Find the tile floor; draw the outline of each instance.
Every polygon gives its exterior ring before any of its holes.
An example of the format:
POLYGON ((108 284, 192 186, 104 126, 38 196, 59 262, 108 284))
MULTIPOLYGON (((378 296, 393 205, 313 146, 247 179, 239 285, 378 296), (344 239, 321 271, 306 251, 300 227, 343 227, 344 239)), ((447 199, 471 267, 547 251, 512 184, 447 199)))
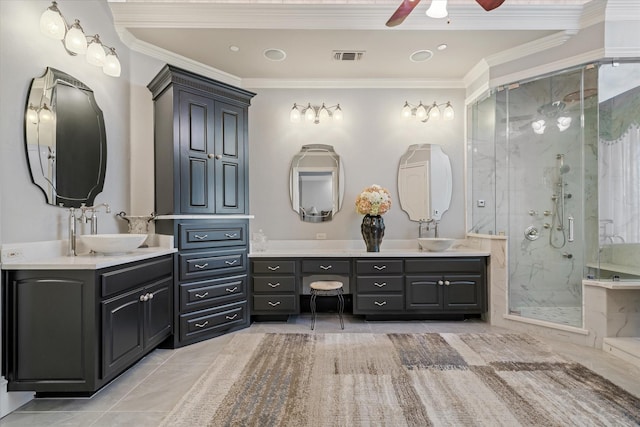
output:
MULTIPOLYGON (((218 353, 230 340, 232 333, 176 350, 157 349, 151 353, 91 398, 81 399, 37 399, 32 401, 0 420, 1 427, 28 426, 32 427, 47 426, 123 426, 150 427, 158 425, 165 416, 213 361, 218 353)), ((600 350, 564 343, 546 340, 555 351, 579 362, 634 394, 640 397, 640 369, 600 350)), ((345 331, 367 333, 404 332, 409 333, 444 332, 506 332, 478 320, 459 322, 425 321, 390 322, 366 322, 360 318, 345 316, 345 331)), ((251 327, 234 333, 269 332, 310 332, 310 315, 303 315, 291 318, 288 322, 273 322, 253 323, 251 327)), ((319 314, 314 333, 341 332, 336 314, 319 314)))

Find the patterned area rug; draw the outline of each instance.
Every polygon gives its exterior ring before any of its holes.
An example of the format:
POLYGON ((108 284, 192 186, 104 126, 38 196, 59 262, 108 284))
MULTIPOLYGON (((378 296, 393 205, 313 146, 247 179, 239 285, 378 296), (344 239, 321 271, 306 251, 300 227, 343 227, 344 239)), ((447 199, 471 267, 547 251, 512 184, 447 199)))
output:
POLYGON ((523 334, 372 334, 350 333, 328 334, 246 334, 237 334, 217 359, 163 422, 164 426, 483 426, 640 426, 640 400, 581 365, 570 362, 551 352, 545 344, 523 334))

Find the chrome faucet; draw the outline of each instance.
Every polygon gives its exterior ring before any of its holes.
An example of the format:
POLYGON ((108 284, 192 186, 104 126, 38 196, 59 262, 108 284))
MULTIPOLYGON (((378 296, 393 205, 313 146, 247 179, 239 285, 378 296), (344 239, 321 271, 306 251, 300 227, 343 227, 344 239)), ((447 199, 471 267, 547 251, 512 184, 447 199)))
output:
POLYGON ((97 212, 100 207, 103 206, 105 207, 105 213, 110 213, 111 212, 109 204, 105 203, 89 207, 81 207, 82 211, 82 215, 81 217, 85 223, 87 222, 91 222, 91 234, 97 234, 97 212), (88 218, 86 215, 86 210, 91 214, 88 218))
POLYGON ((433 224, 434 232, 434 237, 438 239, 438 221, 435 220, 431 218, 426 220, 422 219, 419 220, 419 238, 423 238, 425 233, 424 229, 426 224, 426 232, 430 232, 430 224, 433 224))
POLYGON ((97 212, 100 207, 104 206, 107 213, 111 212, 110 207, 107 203, 88 207, 83 202, 79 208, 81 213, 79 217, 76 216, 77 208, 69 207, 69 220, 68 218, 69 233, 68 256, 77 256, 77 238, 78 232, 76 223, 80 222, 84 223, 91 222, 91 234, 97 234, 97 212))

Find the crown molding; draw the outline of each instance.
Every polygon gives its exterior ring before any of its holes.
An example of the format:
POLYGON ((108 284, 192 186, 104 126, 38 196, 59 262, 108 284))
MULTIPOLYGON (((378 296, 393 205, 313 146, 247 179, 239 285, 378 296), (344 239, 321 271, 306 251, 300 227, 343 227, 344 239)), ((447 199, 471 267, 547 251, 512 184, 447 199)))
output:
POLYGON ((383 89, 464 89, 466 84, 461 80, 457 80, 433 79, 429 80, 421 79, 254 79, 248 78, 242 80, 242 87, 251 89, 264 88, 295 89, 309 88, 318 89, 333 89, 337 88, 358 89, 372 88, 383 89))

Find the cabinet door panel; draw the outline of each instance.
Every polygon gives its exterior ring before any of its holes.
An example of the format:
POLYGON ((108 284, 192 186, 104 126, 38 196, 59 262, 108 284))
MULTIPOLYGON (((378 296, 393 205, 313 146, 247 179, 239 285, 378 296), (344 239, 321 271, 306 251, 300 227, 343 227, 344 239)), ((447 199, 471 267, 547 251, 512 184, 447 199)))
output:
POLYGON ((217 195, 216 199, 216 213, 244 213, 245 205, 245 171, 246 167, 245 152, 245 114, 243 108, 217 101, 216 105, 215 118, 215 152, 218 157, 215 161, 215 182, 217 195))
POLYGON ((142 293, 140 289, 101 303, 103 325, 102 330, 103 352, 103 377, 107 377, 112 374, 117 372, 143 352, 143 313, 144 307, 140 299, 142 293))
POLYGON ((406 276, 406 301, 407 309, 419 310, 422 309, 435 309, 440 310, 442 306, 444 288, 443 281, 441 276, 406 276))
POLYGON ((153 285, 145 288, 145 293, 151 297, 144 302, 145 314, 145 329, 144 333, 145 341, 145 348, 157 345, 172 333, 173 327, 172 317, 173 315, 172 279, 171 277, 153 285))
POLYGON ((444 302, 444 308, 454 310, 480 310, 484 305, 484 301, 481 283, 481 275, 466 275, 464 276, 451 276, 445 277, 445 283, 449 283, 446 287, 444 302))
POLYGON ((209 159, 208 155, 214 152, 214 100, 185 91, 179 91, 179 136, 181 211, 185 213, 214 213, 214 175, 213 171, 214 161, 209 159))

